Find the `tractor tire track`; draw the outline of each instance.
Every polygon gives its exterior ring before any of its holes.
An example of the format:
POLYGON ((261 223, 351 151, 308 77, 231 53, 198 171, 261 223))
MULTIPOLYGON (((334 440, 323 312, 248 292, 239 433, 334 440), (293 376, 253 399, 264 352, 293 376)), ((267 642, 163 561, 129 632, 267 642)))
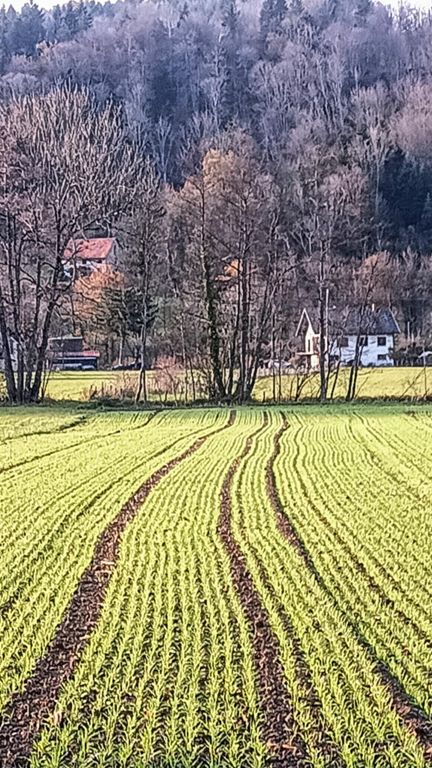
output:
MULTIPOLYGON (((60 454, 73 449, 81 447, 89 443, 95 443, 126 431, 135 431, 145 428, 159 412, 153 411, 143 423, 136 426, 131 427, 127 430, 119 428, 99 436, 86 437, 72 444, 59 448, 47 451, 41 454, 35 455, 21 461, 1 467, 0 468, 0 474, 4 474, 12 470, 18 469, 42 460, 51 456, 60 454)), ((58 433, 67 431, 65 429, 55 431, 58 433)), ((76 424, 72 426, 78 426, 76 424)), ((55 434, 53 432, 49 434, 55 434)))
POLYGON ((92 633, 96 627, 102 610, 107 590, 119 556, 122 537, 127 527, 135 517, 150 493, 170 471, 194 453, 210 438, 233 424, 237 413, 231 410, 227 423, 206 435, 199 437, 189 448, 154 472, 128 500, 115 518, 107 527, 98 540, 92 560, 82 577, 72 597, 63 619, 46 651, 35 667, 22 692, 17 692, 12 698, 0 720, 0 765, 4 768, 23 768, 29 765, 29 758, 34 743, 48 717, 53 715, 61 688, 73 675, 92 633))
POLYGON ((86 415, 82 415, 68 422, 63 423, 51 429, 43 429, 43 428, 28 432, 23 432, 15 435, 11 435, 0 440, 0 446, 4 447, 9 445, 11 442, 22 439, 37 437, 44 435, 52 435, 66 432, 67 431, 76 427, 82 426, 89 420, 90 416, 86 415))
MULTIPOLYGON (((417 739, 422 749, 427 762, 432 762, 432 721, 416 700, 406 692, 401 684, 352 620, 344 613, 344 619, 368 657, 383 686, 388 693, 393 707, 402 723, 417 739)), ((283 425, 275 436, 275 449, 273 455, 273 461, 269 462, 267 473, 267 484, 268 492, 274 508, 279 529, 284 538, 296 549, 308 569, 314 576, 318 584, 339 610, 339 606, 332 593, 316 566, 301 536, 287 516, 284 509, 278 492, 274 470, 274 462, 280 451, 280 440, 283 433, 290 427, 283 413, 283 425)), ((298 478, 306 497, 316 513, 317 510, 309 498, 300 473, 298 478)), ((328 521, 322 517, 322 522, 329 526, 328 521)), ((358 571, 362 573, 362 569, 359 564, 358 571)), ((369 587, 372 588, 372 582, 368 581, 369 587)), ((380 589, 376 583, 376 589, 380 589)))
MULTIPOLYGON (((49 550, 52 541, 64 526, 65 516, 55 526, 51 527, 49 535, 44 537, 43 549, 36 549, 29 559, 26 555, 28 569, 30 572, 34 562, 45 556, 45 551, 49 550)), ((10 611, 21 596, 23 587, 22 582, 17 585, 15 579, 14 584, 14 588, 7 600, 0 604, 0 616, 5 616, 10 611)), ((107 491, 106 486, 90 495, 86 500, 75 519, 75 524, 79 523, 80 518, 99 501, 103 498, 107 491)), ((149 458, 153 459, 157 458, 173 448, 180 443, 191 437, 191 433, 180 436, 151 455, 149 458)), ((82 483, 78 483, 68 488, 66 492, 57 495, 56 500, 63 500, 69 496, 72 496, 75 491, 80 488, 82 483)), ((134 466, 130 471, 124 472, 123 475, 113 482, 110 487, 111 489, 120 483, 127 476, 134 473, 136 469, 134 466)), ((155 411, 141 426, 132 429, 143 429, 157 414, 155 411)), ((104 473, 108 474, 117 462, 115 461, 107 467, 104 473)), ((108 433, 107 437, 117 434, 119 430, 114 431, 116 432, 108 433)), ((197 435, 202 430, 196 430, 197 435)), ((33 550, 35 550, 35 544, 33 544, 33 550)))
MULTIPOLYGON (((296 668, 297 677, 303 684, 304 697, 311 713, 315 742, 319 751, 329 759, 333 768, 341 768, 345 765, 338 746, 329 736, 327 723, 323 712, 318 692, 313 682, 311 672, 298 636, 290 618, 278 601, 277 596, 265 573, 264 566, 260 566, 261 575, 272 596, 275 605, 287 634, 291 639, 296 668)), ((273 451, 268 461, 266 469, 266 490, 276 516, 278 528, 283 531, 284 535, 298 550, 304 560, 308 563, 309 568, 312 560, 304 545, 299 539, 284 513, 276 488, 276 482, 274 470, 274 464, 281 450, 280 440, 283 434, 290 426, 282 413, 283 424, 275 434, 273 451)))
POLYGON ((263 736, 269 755, 269 764, 274 768, 299 768, 306 764, 307 757, 305 744, 297 732, 290 695, 287 689, 277 639, 274 634, 266 611, 263 606, 246 563, 246 558, 235 540, 232 529, 232 505, 231 496, 234 477, 243 459, 250 453, 254 438, 268 426, 268 415, 264 412, 264 422, 246 441, 244 449, 232 464, 225 477, 221 493, 221 512, 217 530, 230 559, 232 578, 242 606, 252 630, 253 653, 257 677, 259 696, 263 711, 263 736))
MULTIPOLYGON (((397 607, 393 601, 368 571, 364 564, 350 546, 345 541, 337 529, 330 523, 328 519, 314 502, 308 497, 307 489, 300 475, 298 479, 309 505, 320 522, 334 537, 341 550, 351 562, 354 568, 365 580, 370 590, 378 596, 383 605, 388 605, 402 623, 412 628, 419 638, 432 648, 432 640, 422 628, 410 617, 397 607)), ((283 413, 283 425, 275 436, 275 450, 267 469, 267 489, 277 516, 277 520, 280 530, 284 532, 285 538, 289 537, 311 570, 315 568, 312 557, 285 514, 277 490, 276 481, 273 468, 276 459, 280 452, 280 440, 283 434, 289 426, 283 413)), ((400 587, 395 579, 386 570, 373 554, 372 560, 384 577, 390 580, 395 590, 401 592, 400 587)), ((414 603, 415 610, 423 613, 429 619, 429 614, 419 603, 414 603)))

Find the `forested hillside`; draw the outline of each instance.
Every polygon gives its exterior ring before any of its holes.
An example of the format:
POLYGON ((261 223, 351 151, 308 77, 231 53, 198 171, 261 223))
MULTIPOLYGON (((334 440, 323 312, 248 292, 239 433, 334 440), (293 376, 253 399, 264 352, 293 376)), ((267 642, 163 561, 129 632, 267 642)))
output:
MULTIPOLYGON (((244 394, 249 391, 261 358, 288 355, 299 312, 305 301, 339 317, 346 307, 376 303, 394 308, 404 334, 425 344, 431 333, 432 281, 432 16, 404 7, 397 11, 367 0, 331 0, 324 2, 293 0, 174 0, 164 2, 70 3, 47 12, 28 4, 19 15, 10 8, 1 12, 1 97, 5 111, 26 95, 43 105, 50 90, 85 91, 96 113, 114 102, 127 142, 138 149, 148 168, 140 204, 117 231, 104 214, 95 233, 115 233, 125 253, 123 271, 145 294, 145 320, 129 320, 129 332, 138 336, 144 324, 158 353, 180 355, 185 363, 209 365, 212 386, 221 396, 236 389, 232 381, 221 381, 222 371, 242 370, 244 394), (151 244, 143 258, 143 231, 151 244)), ((125 311, 121 314, 113 286, 109 296, 103 287, 106 302, 99 314, 84 308, 74 316, 53 312, 57 321, 94 334, 124 335, 125 311)))

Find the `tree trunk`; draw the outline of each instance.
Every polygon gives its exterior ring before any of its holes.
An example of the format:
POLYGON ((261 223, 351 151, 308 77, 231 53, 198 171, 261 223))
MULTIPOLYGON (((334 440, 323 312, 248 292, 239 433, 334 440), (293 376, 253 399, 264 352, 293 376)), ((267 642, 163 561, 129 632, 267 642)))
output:
POLYGON ((275 328, 275 317, 274 306, 272 309, 271 338, 271 348, 272 370, 272 398, 274 403, 276 400, 276 378, 275 359, 276 351, 275 328))
POLYGON ((335 372, 334 380, 333 380, 330 398, 333 401, 336 389, 338 379, 340 370, 340 360, 339 358, 338 363, 335 372))
POLYGON ((319 309, 319 363, 320 385, 320 402, 323 403, 326 401, 327 393, 326 356, 326 348, 327 344, 326 333, 326 309, 325 294, 323 282, 322 281, 320 286, 319 309))
POLYGON ((139 372, 137 392, 134 400, 138 403, 141 399, 147 402, 147 387, 146 366, 147 362, 146 359, 147 337, 147 328, 146 317, 141 328, 140 341, 140 368, 139 372))
POLYGON ((209 350, 213 379, 216 389, 215 393, 221 401, 225 399, 226 393, 220 359, 220 342, 217 324, 217 315, 215 295, 210 273, 209 265, 204 251, 202 255, 202 260, 204 269, 205 291, 207 307, 207 313, 209 325, 209 350))
POLYGON ((248 277, 247 260, 243 258, 241 264, 241 331, 240 360, 240 372, 238 388, 238 399, 240 403, 244 401, 246 397, 247 383, 247 367, 248 345, 249 320, 248 297, 248 277))
POLYGON ((44 321, 41 342, 37 350, 35 371, 32 386, 29 395, 29 402, 38 402, 39 397, 44 369, 50 329, 52 317, 56 301, 51 301, 48 305, 44 321))
POLYGON ((1 297, 0 295, 0 333, 2 342, 4 361, 4 370, 8 399, 12 403, 17 402, 17 393, 16 384, 12 361, 12 356, 8 332, 1 297))
POLYGON ((123 362, 124 340, 124 333, 121 333, 120 337, 119 346, 118 366, 122 368, 123 362))
POLYGON ((237 274, 236 311, 235 322, 230 346, 229 368, 226 391, 228 396, 231 397, 233 393, 234 373, 235 369, 237 345, 240 321, 241 297, 241 290, 240 273, 237 274))

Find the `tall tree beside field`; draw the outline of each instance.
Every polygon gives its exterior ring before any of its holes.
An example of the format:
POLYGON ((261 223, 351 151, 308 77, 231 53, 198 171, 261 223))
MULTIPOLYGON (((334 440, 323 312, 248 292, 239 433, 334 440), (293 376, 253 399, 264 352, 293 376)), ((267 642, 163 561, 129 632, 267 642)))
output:
POLYGON ((51 324, 60 299, 70 287, 64 277, 63 262, 68 242, 73 238, 82 237, 93 231, 104 231, 129 209, 136 195, 139 178, 142 173, 142 162, 136 149, 125 140, 119 111, 111 105, 100 111, 88 93, 57 87, 47 95, 23 97, 0 107, 0 333, 4 350, 6 383, 10 402, 36 401, 40 394, 51 324), (19 345, 16 371, 11 354, 12 339, 19 345))
POLYGON ((122 352, 129 328, 129 316, 127 294, 124 277, 121 273, 111 270, 96 270, 89 275, 82 277, 75 282, 70 296, 65 297, 64 307, 72 306, 72 318, 71 329, 74 334, 82 334, 91 345, 97 348, 101 346, 105 352, 104 357, 107 365, 113 365, 115 361, 115 348, 118 344, 118 363, 122 364, 122 352))
POLYGON ((202 327, 211 375, 209 393, 210 397, 221 400, 226 397, 221 346, 220 282, 218 282, 223 270, 215 230, 220 222, 215 222, 212 203, 215 190, 215 182, 209 169, 209 159, 207 155, 199 171, 187 179, 182 189, 172 197, 172 224, 178 234, 173 243, 174 253, 170 260, 171 278, 176 291, 180 294, 185 303, 188 314, 198 316, 202 327))
POLYGON ((210 396, 220 400, 246 401, 251 395, 264 345, 268 342, 272 300, 277 284, 283 279, 283 266, 280 260, 279 209, 275 185, 271 176, 263 170, 250 137, 242 132, 225 136, 227 147, 207 151, 198 173, 188 178, 182 189, 173 195, 172 214, 177 231, 173 249, 172 268, 175 272, 180 295, 185 300, 185 314, 195 321, 199 318, 206 345, 211 376, 210 396))
POLYGON ((326 401, 330 370, 330 344, 329 325, 330 307, 339 297, 339 284, 344 282, 344 276, 352 259, 361 256, 365 249, 369 230, 366 212, 367 208, 366 179, 359 167, 341 168, 334 162, 334 158, 317 145, 308 147, 308 155, 300 161, 296 161, 291 169, 292 189, 288 241, 296 260, 299 284, 317 310, 319 331, 319 348, 320 402, 326 401))
POLYGON ((137 191, 136 201, 132 207, 127 221, 123 226, 125 233, 125 253, 122 266, 127 276, 127 284, 133 288, 136 302, 135 323, 138 329, 140 366, 135 398, 137 402, 148 400, 146 371, 148 367, 147 346, 148 332, 155 319, 154 295, 159 263, 163 252, 163 222, 165 211, 159 178, 151 165, 146 162, 137 191))

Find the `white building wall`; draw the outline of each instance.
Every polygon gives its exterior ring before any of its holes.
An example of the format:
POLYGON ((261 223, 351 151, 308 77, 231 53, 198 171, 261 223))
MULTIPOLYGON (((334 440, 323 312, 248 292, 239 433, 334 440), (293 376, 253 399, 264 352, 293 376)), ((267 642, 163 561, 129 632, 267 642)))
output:
MULTIPOLYGON (((392 335, 385 335, 386 341, 385 346, 378 346, 378 336, 368 334, 368 344, 363 347, 361 355, 361 365, 366 366, 392 366, 394 363, 390 355, 394 345, 394 341, 392 335), (381 355, 386 355, 386 359, 378 359, 381 355)), ((354 359, 357 339, 357 335, 350 335, 346 337, 348 341, 348 346, 340 348, 336 342, 331 352, 340 356, 342 364, 346 364, 350 362, 354 359)))
MULTIPOLYGON (((18 363, 17 364, 18 348, 16 341, 12 338, 9 338, 9 342, 11 354, 13 370, 16 371, 18 363)), ((3 354, 3 350, 4 349, 0 348, 0 371, 3 372, 5 371, 5 360, 3 354)))
POLYGON ((311 368, 315 369, 319 367, 319 356, 318 352, 319 342, 319 336, 313 332, 313 328, 309 325, 306 332, 305 337, 305 352, 307 353, 311 368))

